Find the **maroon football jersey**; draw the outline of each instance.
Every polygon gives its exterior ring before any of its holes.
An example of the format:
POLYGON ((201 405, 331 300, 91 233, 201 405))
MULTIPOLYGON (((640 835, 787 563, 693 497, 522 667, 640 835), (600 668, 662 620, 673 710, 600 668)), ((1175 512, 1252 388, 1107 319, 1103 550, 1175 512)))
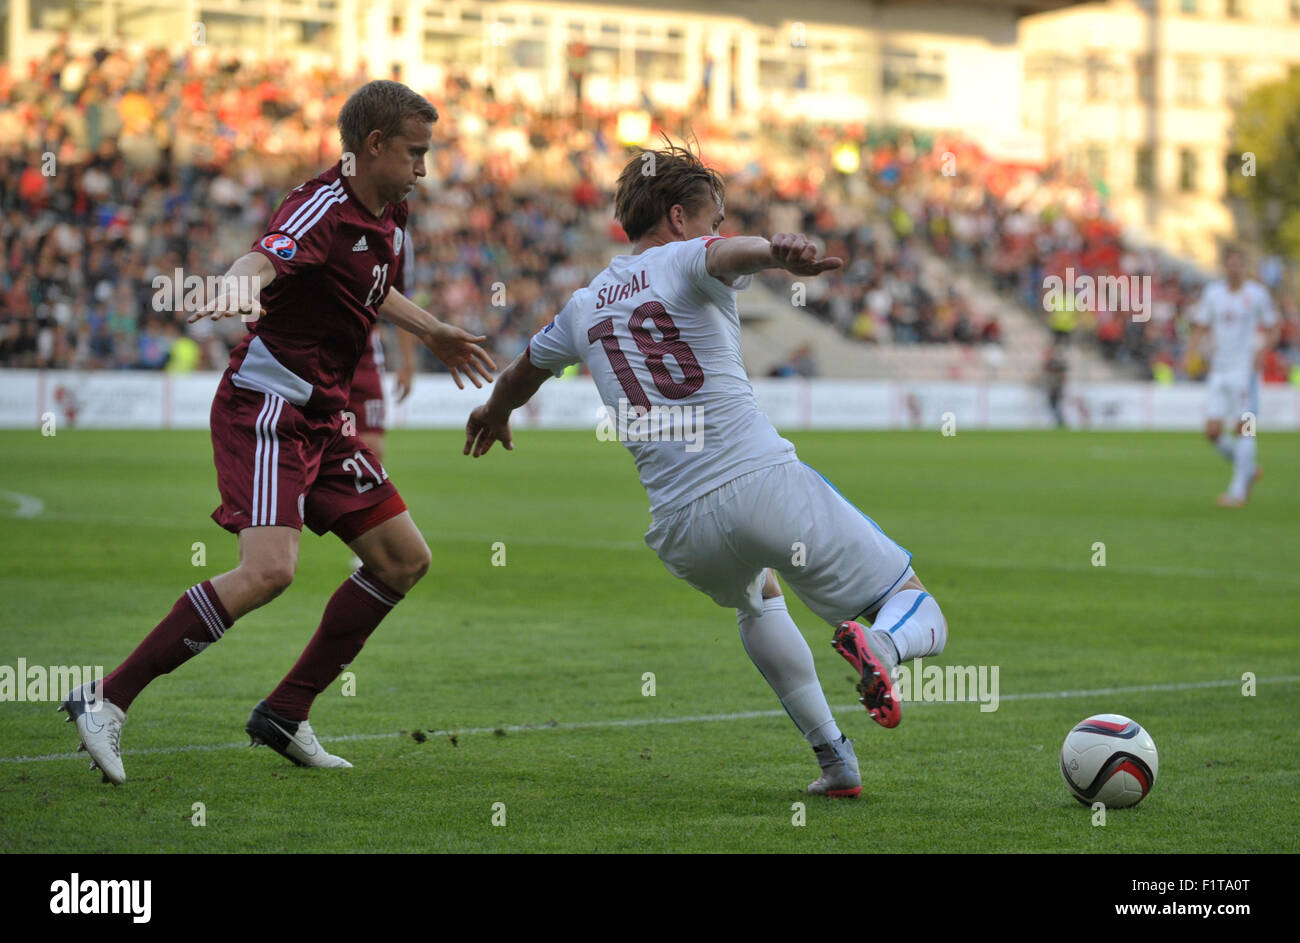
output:
POLYGON ((266 312, 232 354, 229 371, 231 382, 242 388, 272 392, 305 409, 327 412, 346 408, 353 373, 367 345, 380 308, 390 287, 403 285, 405 276, 407 203, 388 204, 379 218, 358 202, 339 164, 293 190, 281 203, 264 235, 252 247, 270 259, 278 275, 260 294, 266 312))

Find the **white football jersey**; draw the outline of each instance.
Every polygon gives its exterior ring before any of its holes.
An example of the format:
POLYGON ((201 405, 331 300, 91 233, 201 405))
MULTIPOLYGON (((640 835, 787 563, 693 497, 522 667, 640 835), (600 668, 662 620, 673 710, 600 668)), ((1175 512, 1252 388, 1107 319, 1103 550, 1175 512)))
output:
POLYGON ((553 321, 529 340, 529 358, 534 365, 560 375, 568 365, 586 362, 609 416, 601 424, 606 432, 622 441, 632 454, 654 514, 668 513, 746 473, 796 459, 793 445, 779 435, 758 406, 742 360, 736 291, 745 288, 751 278, 742 276, 731 288, 706 271, 705 251, 713 236, 655 246, 637 255, 619 255, 585 288, 577 290, 553 321))
POLYGON ((1194 324, 1209 328, 1212 338, 1211 373, 1248 376, 1254 372, 1253 362, 1259 328, 1271 328, 1278 322, 1268 291, 1257 282, 1246 280, 1236 292, 1231 291, 1225 281, 1219 280, 1207 285, 1192 317, 1194 324))

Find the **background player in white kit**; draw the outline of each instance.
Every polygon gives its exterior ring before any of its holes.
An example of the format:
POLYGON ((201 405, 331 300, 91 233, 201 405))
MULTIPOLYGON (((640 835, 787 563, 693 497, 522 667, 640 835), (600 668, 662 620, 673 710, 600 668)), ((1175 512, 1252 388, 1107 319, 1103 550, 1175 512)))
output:
POLYGON ((1213 343, 1207 380, 1206 436, 1223 456, 1233 463, 1233 474, 1228 491, 1217 499, 1222 507, 1239 507, 1245 504, 1260 473, 1256 463, 1257 443, 1253 420, 1247 434, 1242 434, 1249 418, 1258 416, 1258 384, 1263 353, 1278 343, 1281 326, 1265 287, 1245 277, 1245 257, 1239 247, 1228 246, 1222 255, 1226 278, 1208 284, 1192 317, 1194 326, 1188 353, 1199 351, 1207 332, 1213 343), (1261 326, 1269 333, 1263 347, 1257 347, 1257 334, 1261 326))
POLYGON ((615 215, 633 244, 631 254, 618 256, 586 289, 581 288, 498 379, 488 402, 470 413, 464 454, 483 455, 496 440, 511 450, 510 412, 529 400, 545 380, 580 361, 587 362, 603 402, 614 415, 644 415, 653 434, 625 437, 650 500, 653 522, 645 540, 671 572, 737 613, 743 646, 815 752, 823 772, 808 793, 852 797, 862 790, 856 755, 831 715, 808 645, 791 619, 773 571, 780 573, 809 608, 836 628, 833 645, 863 677, 858 686, 864 706, 883 727, 897 726, 901 707, 893 697, 890 671, 902 660, 941 653, 948 634, 943 614, 911 570, 909 555, 795 454, 758 407, 743 367, 736 295, 759 270, 778 267, 808 277, 841 266, 840 259, 818 259, 815 245, 800 235, 721 238, 715 235, 723 217, 724 181, 689 151, 671 146, 634 157, 619 176, 615 215), (669 421, 686 415, 694 424, 688 435, 669 421))

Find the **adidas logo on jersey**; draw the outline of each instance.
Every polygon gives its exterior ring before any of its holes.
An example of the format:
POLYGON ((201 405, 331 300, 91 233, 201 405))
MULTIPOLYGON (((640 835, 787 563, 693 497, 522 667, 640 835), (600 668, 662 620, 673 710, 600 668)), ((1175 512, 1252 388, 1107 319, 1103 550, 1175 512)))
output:
POLYGON ((356 242, 352 248, 352 252, 360 252, 369 250, 365 234, 356 242))

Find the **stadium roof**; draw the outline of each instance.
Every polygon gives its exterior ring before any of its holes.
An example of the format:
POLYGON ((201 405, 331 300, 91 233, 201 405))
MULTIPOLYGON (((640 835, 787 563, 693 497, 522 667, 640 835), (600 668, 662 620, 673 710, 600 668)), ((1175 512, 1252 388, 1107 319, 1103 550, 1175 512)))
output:
MULTIPOLYGON (((744 18, 756 23, 775 26, 796 16, 818 24, 834 23, 863 26, 861 14, 864 10, 878 11, 893 9, 900 14, 912 8, 927 25, 943 31, 945 16, 956 8, 966 13, 984 8, 1004 24, 1015 18, 1082 5, 1092 0, 799 0, 794 9, 780 0, 713 0, 701 6, 697 0, 538 0, 542 2, 595 7, 623 6, 641 10, 649 9, 670 14, 676 10, 744 18)), ((961 18, 968 26, 969 18, 961 18)))
MULTIPOLYGON (((1089 0, 962 0, 964 5, 1011 8, 1019 15, 1028 15, 1060 9, 1070 6, 1081 5, 1089 0)), ((883 6, 926 5, 934 5, 934 0, 876 0, 883 6)))

